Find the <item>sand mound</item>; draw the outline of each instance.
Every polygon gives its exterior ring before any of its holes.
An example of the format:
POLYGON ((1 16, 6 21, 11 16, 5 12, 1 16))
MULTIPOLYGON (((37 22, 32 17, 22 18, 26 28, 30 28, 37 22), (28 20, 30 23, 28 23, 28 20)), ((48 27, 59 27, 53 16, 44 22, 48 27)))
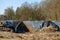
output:
POLYGON ((42 32, 54 32, 58 29, 53 27, 54 26, 50 26, 48 27, 44 27, 39 31, 42 32))

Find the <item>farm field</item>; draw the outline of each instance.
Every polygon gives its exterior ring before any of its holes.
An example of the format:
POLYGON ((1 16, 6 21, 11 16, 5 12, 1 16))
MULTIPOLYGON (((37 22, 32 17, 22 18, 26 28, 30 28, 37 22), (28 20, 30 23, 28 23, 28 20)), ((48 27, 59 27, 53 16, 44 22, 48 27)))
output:
POLYGON ((37 32, 33 33, 18 33, 6 32, 4 31, 0 32, 0 40, 60 40, 60 32, 59 31, 55 31, 55 29, 48 27, 50 28, 43 28, 37 32))

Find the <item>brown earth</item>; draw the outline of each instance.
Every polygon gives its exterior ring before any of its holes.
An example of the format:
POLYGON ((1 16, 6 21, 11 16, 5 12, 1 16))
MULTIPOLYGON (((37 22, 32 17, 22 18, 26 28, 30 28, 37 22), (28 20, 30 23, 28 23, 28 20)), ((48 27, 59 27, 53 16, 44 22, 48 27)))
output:
POLYGON ((55 28, 54 28, 50 26, 51 27, 45 27, 38 31, 39 32, 31 33, 18 33, 6 32, 0 32, 0 40, 60 40, 60 32, 55 30, 57 29, 55 28))

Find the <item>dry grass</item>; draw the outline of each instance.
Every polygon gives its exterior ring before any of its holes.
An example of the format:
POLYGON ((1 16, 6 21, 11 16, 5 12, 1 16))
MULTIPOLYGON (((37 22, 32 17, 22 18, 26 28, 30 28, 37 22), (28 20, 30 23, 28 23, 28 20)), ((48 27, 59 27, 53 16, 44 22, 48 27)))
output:
POLYGON ((50 26, 48 27, 44 27, 39 31, 42 32, 56 32, 57 28, 52 27, 54 26, 50 26))
POLYGON ((0 27, 1 32, 2 31, 7 31, 12 29, 10 28, 0 27))
POLYGON ((24 33, 26 34, 18 33, 6 32, 0 32, 0 40, 60 40, 60 32, 54 30, 57 30, 51 26, 50 27, 42 28, 39 32, 31 33, 24 33))

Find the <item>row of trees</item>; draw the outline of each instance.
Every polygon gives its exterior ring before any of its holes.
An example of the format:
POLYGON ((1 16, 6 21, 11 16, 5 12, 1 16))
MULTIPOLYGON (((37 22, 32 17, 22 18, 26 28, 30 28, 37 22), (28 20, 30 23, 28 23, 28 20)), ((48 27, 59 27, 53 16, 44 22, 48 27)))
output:
POLYGON ((59 16, 60 18, 60 6, 59 8, 60 4, 60 1, 58 0, 46 0, 44 1, 40 2, 42 3, 36 3, 38 2, 31 4, 30 4, 27 2, 23 3, 21 7, 17 7, 16 11, 13 10, 13 7, 8 7, 10 8, 5 9, 4 15, 7 16, 8 19, 17 20, 22 20, 20 21, 29 20, 60 20, 59 16))

